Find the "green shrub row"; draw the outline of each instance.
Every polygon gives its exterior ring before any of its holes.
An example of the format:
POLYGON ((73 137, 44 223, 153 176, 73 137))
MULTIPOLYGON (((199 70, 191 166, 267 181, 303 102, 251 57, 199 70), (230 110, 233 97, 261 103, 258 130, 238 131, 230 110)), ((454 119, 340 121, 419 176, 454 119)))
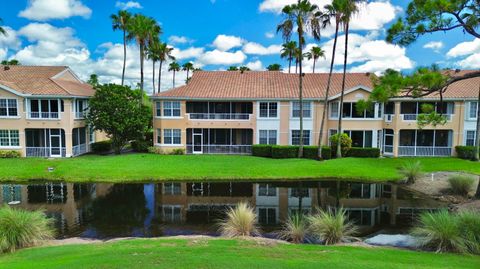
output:
POLYGON ((457 146, 455 147, 458 158, 470 160, 473 160, 475 156, 475 152, 476 148, 473 146, 457 146))
POLYGON ((21 153, 19 151, 11 150, 0 150, 0 158, 19 158, 21 157, 21 153))
POLYGON ((347 152, 347 157, 351 157, 368 158, 376 158, 380 157, 380 149, 378 148, 363 148, 351 147, 347 152))
MULTIPOLYGON (((269 157, 278 159, 289 158, 297 158, 298 154, 299 146, 291 146, 269 145, 260 144, 258 145, 252 145, 252 155, 260 157, 269 157)), ((304 158, 313 159, 318 159, 317 155, 318 153, 318 146, 304 146, 304 158)), ((323 159, 331 159, 331 151, 329 147, 323 147, 322 153, 323 159)))
POLYGON ((130 143, 131 144, 131 148, 136 152, 148 152, 149 147, 153 146, 152 145, 152 143, 147 140, 135 140, 130 143))
POLYGON ((91 148, 92 152, 97 153, 105 153, 111 151, 112 147, 112 143, 110 140, 106 140, 104 141, 96 142, 91 144, 91 148))

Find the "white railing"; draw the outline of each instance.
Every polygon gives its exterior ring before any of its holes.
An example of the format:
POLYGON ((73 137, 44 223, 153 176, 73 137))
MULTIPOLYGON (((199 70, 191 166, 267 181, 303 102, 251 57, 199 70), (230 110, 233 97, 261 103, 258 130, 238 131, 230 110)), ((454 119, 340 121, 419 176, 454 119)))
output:
MULTIPOLYGON (((402 117, 403 121, 416 121, 419 114, 402 114, 402 117)), ((451 121, 452 117, 452 114, 445 114, 442 116, 446 117, 447 121, 451 121)))
POLYGON ((388 145, 384 145, 384 153, 389 154, 393 154, 393 148, 395 147, 388 145))
POLYGON ((250 120, 250 115, 252 114, 244 113, 189 113, 188 116, 190 120, 250 120))
POLYGON ((452 147, 432 147, 434 146, 429 147, 417 146, 418 147, 412 146, 400 146, 398 147, 399 151, 398 155, 401 156, 451 156, 452 154, 452 147))
POLYGON ((384 116, 385 122, 392 122, 393 118, 394 118, 394 114, 385 114, 384 116))
POLYGON ((75 119, 84 119, 86 115, 86 112, 75 112, 75 119))
POLYGON ((78 144, 80 145, 73 146, 72 151, 72 155, 74 156, 78 156, 87 153, 89 150, 89 148, 87 144, 78 144))
POLYGON ((62 148, 38 147, 26 147, 26 157, 50 157, 51 155, 51 151, 61 151, 61 156, 64 157, 66 156, 66 148, 62 148))
POLYGON ((59 115, 61 115, 57 112, 29 112, 28 117, 31 119, 59 119, 59 115))
POLYGON ((187 147, 187 154, 199 153, 208 154, 251 154, 252 150, 252 146, 250 145, 211 145, 193 146, 192 144, 188 144, 187 147), (195 148, 195 153, 194 151, 195 148))

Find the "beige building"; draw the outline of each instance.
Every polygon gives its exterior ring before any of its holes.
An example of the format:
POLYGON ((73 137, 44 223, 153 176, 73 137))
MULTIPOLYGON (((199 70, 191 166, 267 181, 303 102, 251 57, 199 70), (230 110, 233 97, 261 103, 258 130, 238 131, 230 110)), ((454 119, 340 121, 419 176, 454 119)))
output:
MULTIPOLYGON (((236 72, 226 71, 216 72, 196 71, 188 84, 153 96, 154 112, 155 146, 167 151, 177 148, 185 149, 188 154, 250 154, 252 144, 265 144, 294 145, 299 144, 300 134, 298 91, 298 75, 279 72, 236 72)), ((440 106, 440 96, 430 96, 420 99, 397 98, 386 104, 376 103, 372 109, 359 114, 356 108, 357 101, 368 99, 373 87, 369 73, 347 73, 343 110, 340 111, 339 101, 341 89, 342 74, 334 74, 329 100, 329 109, 322 142, 328 145, 328 138, 337 131, 338 115, 342 115, 344 132, 352 138, 354 147, 377 147, 385 156, 453 156, 455 146, 469 144, 475 137, 475 129, 466 123, 476 121, 478 87, 479 81, 472 79, 451 85, 444 95, 444 104, 440 106), (440 126, 428 126, 420 130, 416 121, 423 103, 429 103, 448 118, 447 124, 440 126)), ((318 143, 321 118, 325 106, 323 101, 325 96, 328 74, 305 74, 303 87, 304 105, 304 145, 314 145, 318 143)))
POLYGON ((88 106, 88 100, 94 93, 93 88, 79 79, 68 67, 62 66, 0 66, 0 150, 16 150, 21 152, 22 156, 29 157, 68 157, 81 155, 89 151, 89 144, 97 140, 97 134, 86 125, 85 118, 85 113, 88 106))

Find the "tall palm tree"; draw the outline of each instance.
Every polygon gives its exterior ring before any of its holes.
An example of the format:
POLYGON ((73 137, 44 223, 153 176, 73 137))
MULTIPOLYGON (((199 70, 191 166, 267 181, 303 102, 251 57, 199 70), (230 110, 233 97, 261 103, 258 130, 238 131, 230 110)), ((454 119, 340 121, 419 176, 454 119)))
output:
POLYGON ((282 66, 279 64, 275 63, 273 64, 269 64, 271 65, 267 66, 267 70, 270 71, 280 71, 282 70, 282 66))
POLYGON ((189 74, 190 70, 193 70, 194 68, 193 63, 189 62, 185 63, 182 66, 182 70, 187 72, 187 82, 189 79, 189 74))
POLYGON ((133 16, 128 25, 128 37, 135 40, 139 48, 140 52, 140 88, 143 93, 144 87, 144 65, 145 51, 147 47, 157 40, 162 33, 162 29, 154 19, 140 14, 135 14, 137 15, 133 16))
POLYGON ((277 33, 281 31, 284 40, 288 42, 294 32, 294 28, 296 25, 296 31, 298 35, 299 63, 299 86, 300 132, 299 150, 298 154, 299 158, 303 156, 303 80, 302 67, 303 49, 305 45, 305 40, 304 38, 305 34, 309 34, 316 40, 320 40, 321 20, 321 13, 316 5, 312 4, 307 0, 300 0, 295 4, 285 6, 282 11, 285 18, 277 27, 277 33))
POLYGON ((161 85, 162 67, 164 62, 169 60, 174 61, 175 59, 176 58, 172 55, 173 49, 173 48, 168 46, 166 43, 162 43, 160 44, 159 45, 159 66, 158 85, 158 92, 159 94, 161 89, 161 85))
POLYGON ((251 71, 251 69, 249 67, 245 66, 240 66, 239 69, 239 71, 243 72, 242 73, 246 71, 251 71))
POLYGON ((315 46, 311 48, 309 52, 305 53, 306 56, 308 60, 314 59, 313 60, 313 64, 312 73, 315 73, 315 70, 316 62, 320 57, 325 58, 325 52, 321 47, 315 46))
POLYGON ((152 93, 155 94, 155 88, 156 90, 155 84, 156 62, 160 61, 160 45, 161 43, 159 39, 158 39, 153 42, 147 47, 147 59, 151 60, 152 62, 152 84, 153 88, 152 93))
POLYGON ((181 69, 180 65, 175 61, 174 61, 170 63, 168 71, 173 71, 173 88, 175 88, 175 80, 176 72, 179 72, 181 69))
POLYGON ((123 39, 124 53, 123 62, 122 77, 121 84, 124 85, 125 72, 126 66, 126 60, 127 50, 126 48, 128 40, 127 35, 128 25, 132 17, 132 16, 128 11, 124 10, 120 10, 117 14, 113 14, 109 17, 111 17, 113 30, 121 30, 123 33, 123 39))
POLYGON ((286 58, 289 64, 288 71, 289 69, 289 73, 291 73, 291 65, 293 58, 294 60, 295 51, 297 47, 297 43, 294 41, 290 41, 285 43, 282 45, 281 55, 280 53, 281 58, 286 58))

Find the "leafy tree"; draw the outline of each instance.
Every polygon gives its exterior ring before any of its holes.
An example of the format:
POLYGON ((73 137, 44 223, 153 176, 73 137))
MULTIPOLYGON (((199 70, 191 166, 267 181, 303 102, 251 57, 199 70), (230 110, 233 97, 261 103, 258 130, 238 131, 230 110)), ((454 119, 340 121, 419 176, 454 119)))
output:
POLYGON ((182 70, 187 72, 187 82, 189 79, 189 74, 190 70, 193 70, 194 68, 193 63, 189 62, 185 63, 182 66, 182 70))
POLYGON ((308 34, 312 36, 315 40, 320 40, 321 18, 322 13, 319 10, 317 5, 312 4, 307 0, 297 0, 299 1, 295 4, 288 5, 283 8, 282 12, 284 19, 277 27, 277 33, 281 32, 285 42, 289 42, 295 31, 293 27, 296 27, 296 32, 298 36, 298 54, 299 76, 299 80, 300 124, 300 140, 298 156, 303 157, 303 78, 302 67, 303 49, 305 45, 305 35, 308 34))
POLYGON ((121 84, 124 85, 125 72, 126 66, 127 44, 129 37, 127 36, 127 32, 132 16, 128 11, 124 10, 120 10, 117 14, 112 14, 110 17, 112 21, 112 26, 114 31, 117 30, 121 30, 123 33, 123 43, 124 49, 123 47, 124 53, 123 60, 122 79, 121 84))
POLYGON ((11 59, 13 60, 4 60, 0 63, 3 65, 21 65, 21 63, 17 60, 15 59, 11 59))
POLYGON ((136 139, 144 135, 151 123, 151 108, 148 104, 147 98, 141 90, 132 90, 130 87, 113 84, 105 84, 97 87, 95 94, 89 101, 89 112, 87 115, 87 123, 95 128, 93 129, 106 133, 112 141, 112 146, 116 154, 120 154, 122 149, 128 141, 136 139), (140 105, 137 100, 144 100, 140 105))
POLYGON ((164 62, 169 60, 174 61, 175 59, 174 55, 173 57, 172 54, 173 48, 168 46, 166 43, 161 43, 158 48, 158 52, 160 65, 159 68, 158 89, 158 93, 159 93, 161 89, 161 85, 162 67, 164 62))
POLYGON ((297 47, 297 43, 294 41, 290 41, 283 44, 280 56, 282 58, 286 58, 289 64, 288 68, 289 72, 290 74, 291 72, 291 63, 294 58, 294 56, 296 52, 297 47))
POLYGON ((229 71, 237 71, 240 69, 236 66, 231 66, 226 70, 229 71))
POLYGON ((271 65, 267 66, 267 70, 270 71, 280 71, 282 70, 282 66, 280 64, 274 63, 276 64, 269 64, 271 65))
POLYGON ((311 48, 310 51, 305 54, 308 60, 314 59, 313 60, 313 64, 312 73, 315 73, 315 68, 316 62, 320 57, 325 58, 325 52, 321 47, 315 46, 311 48))
POLYGON ((91 74, 88 81, 86 82, 89 84, 93 87, 95 88, 99 86, 100 84, 98 79, 98 75, 96 74, 91 74))
POLYGON ((179 72, 181 69, 180 65, 175 61, 171 63, 170 63, 168 71, 172 71, 173 73, 173 88, 175 88, 175 82, 176 72, 179 72))
POLYGON ((249 67, 245 66, 240 66, 239 68, 239 72, 240 70, 242 74, 244 72, 247 71, 251 71, 251 69, 249 67))
MULTIPOLYGON (((8 36, 7 35, 7 34, 6 30, 2 27, 0 25, 0 35, 8 36)), ((0 24, 4 22, 3 21, 0 17, 0 24)))

